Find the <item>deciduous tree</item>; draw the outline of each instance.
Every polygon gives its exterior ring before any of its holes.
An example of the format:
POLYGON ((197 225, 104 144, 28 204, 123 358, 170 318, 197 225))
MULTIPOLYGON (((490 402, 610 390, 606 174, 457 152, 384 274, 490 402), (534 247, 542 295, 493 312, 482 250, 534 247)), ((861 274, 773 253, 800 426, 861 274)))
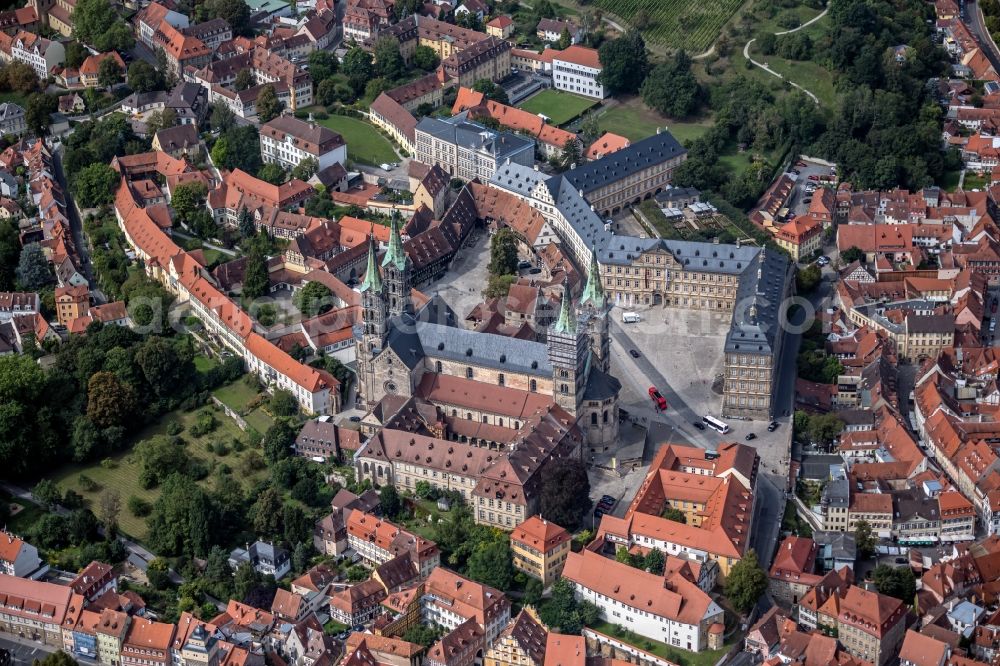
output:
POLYGON ((317 281, 311 281, 293 295, 293 303, 302 313, 306 317, 314 317, 332 309, 334 303, 333 294, 325 284, 317 281))
POLYGON ((80 206, 86 208, 95 207, 108 204, 112 201, 119 176, 109 165, 102 163, 96 163, 88 166, 76 174, 73 180, 73 190, 80 206))
POLYGON ((649 68, 648 56, 643 38, 637 30, 629 30, 623 37, 606 41, 599 47, 599 56, 602 67, 602 71, 597 78, 612 94, 633 93, 638 92, 646 78, 649 68))
POLYGON ((53 275, 39 243, 29 243, 22 248, 15 272, 17 283, 22 290, 29 291, 38 291, 53 282, 53 275))
POLYGON ((589 494, 590 486, 585 467, 581 461, 572 459, 555 459, 548 462, 542 472, 541 513, 548 519, 570 530, 577 529, 584 514, 590 506, 589 494))
POLYGON ((756 553, 752 548, 745 555, 732 566, 726 579, 725 588, 725 594, 736 609, 745 614, 750 611, 767 588, 768 580, 767 575, 760 566, 756 553))

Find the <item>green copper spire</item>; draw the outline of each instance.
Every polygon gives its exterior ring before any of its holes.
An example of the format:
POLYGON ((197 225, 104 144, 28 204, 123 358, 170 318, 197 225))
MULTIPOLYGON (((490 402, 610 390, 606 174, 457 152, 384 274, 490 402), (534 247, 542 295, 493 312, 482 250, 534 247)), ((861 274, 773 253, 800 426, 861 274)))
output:
POLYGON ((558 333, 576 333, 576 324, 571 301, 571 296, 568 281, 564 280, 562 300, 560 314, 559 318, 554 327, 554 331, 558 333))
POLYGON ((369 249, 366 272, 364 280, 361 286, 361 292, 370 291, 381 292, 383 287, 381 277, 376 259, 376 253, 375 248, 376 244, 373 228, 370 235, 369 249))
POLYGON ((406 263, 407 257, 404 250, 400 234, 399 215, 397 211, 394 211, 391 218, 391 233, 388 248, 382 262, 382 266, 385 267, 391 263, 400 271, 404 270, 406 263))
POLYGON ((592 256, 585 288, 581 297, 580 305, 591 303, 599 307, 603 307, 605 303, 605 295, 596 254, 596 245, 592 247, 592 256))

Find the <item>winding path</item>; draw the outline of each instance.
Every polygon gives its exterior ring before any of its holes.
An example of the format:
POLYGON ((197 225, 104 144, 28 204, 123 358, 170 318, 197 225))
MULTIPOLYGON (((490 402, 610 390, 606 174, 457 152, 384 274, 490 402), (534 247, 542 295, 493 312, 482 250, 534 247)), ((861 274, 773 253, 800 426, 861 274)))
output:
MULTIPOLYGON (((815 104, 820 105, 820 101, 816 95, 804 87, 787 78, 769 67, 764 63, 759 62, 751 58, 749 52, 751 44, 757 39, 753 38, 744 45, 743 52, 743 57, 757 67, 782 80, 786 81, 792 86, 802 91, 813 100, 815 104)), ((823 18, 829 10, 825 8, 821 13, 808 21, 797 27, 789 30, 775 32, 775 36, 780 36, 794 33, 805 28, 823 18)))

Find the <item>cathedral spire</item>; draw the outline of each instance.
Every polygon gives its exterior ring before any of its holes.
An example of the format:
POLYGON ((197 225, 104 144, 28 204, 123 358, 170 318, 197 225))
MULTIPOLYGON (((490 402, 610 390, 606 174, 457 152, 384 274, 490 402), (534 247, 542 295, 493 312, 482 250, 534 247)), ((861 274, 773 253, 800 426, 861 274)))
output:
POLYGON ((375 240, 373 228, 372 229, 370 235, 367 265, 365 277, 360 289, 363 292, 368 291, 381 292, 383 287, 381 277, 376 259, 375 240))
POLYGON ((603 307, 605 303, 605 295, 596 254, 596 245, 592 245, 592 252, 590 265, 588 273, 586 285, 580 300, 581 305, 592 303, 599 307, 603 307))
POLYGON ((400 235, 399 216, 398 211, 394 210, 390 222, 391 227, 390 238, 387 250, 382 262, 383 267, 393 264, 398 270, 402 271, 405 267, 407 259, 400 235))
POLYGON ((564 280, 563 285, 563 291, 560 315, 554 327, 554 331, 558 333, 576 333, 576 323, 571 303, 571 295, 568 280, 564 280))

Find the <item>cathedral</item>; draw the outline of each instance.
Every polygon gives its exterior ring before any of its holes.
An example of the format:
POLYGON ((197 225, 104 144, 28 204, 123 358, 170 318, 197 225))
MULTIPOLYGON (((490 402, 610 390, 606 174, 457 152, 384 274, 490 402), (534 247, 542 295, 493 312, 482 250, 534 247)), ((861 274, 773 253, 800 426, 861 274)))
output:
POLYGON ((400 234, 400 221, 393 217, 388 248, 378 263, 374 235, 369 242, 366 273, 361 288, 362 321, 355 329, 359 391, 368 409, 373 409, 386 395, 412 397, 425 374, 433 373, 545 396, 574 417, 584 436, 584 444, 592 453, 611 450, 618 436, 620 382, 610 374, 609 307, 593 252, 586 286, 575 308, 568 286, 564 286, 558 321, 549 328, 546 343, 472 331, 462 328, 455 314, 437 298, 415 309, 411 285, 412 263, 406 254, 400 234))

